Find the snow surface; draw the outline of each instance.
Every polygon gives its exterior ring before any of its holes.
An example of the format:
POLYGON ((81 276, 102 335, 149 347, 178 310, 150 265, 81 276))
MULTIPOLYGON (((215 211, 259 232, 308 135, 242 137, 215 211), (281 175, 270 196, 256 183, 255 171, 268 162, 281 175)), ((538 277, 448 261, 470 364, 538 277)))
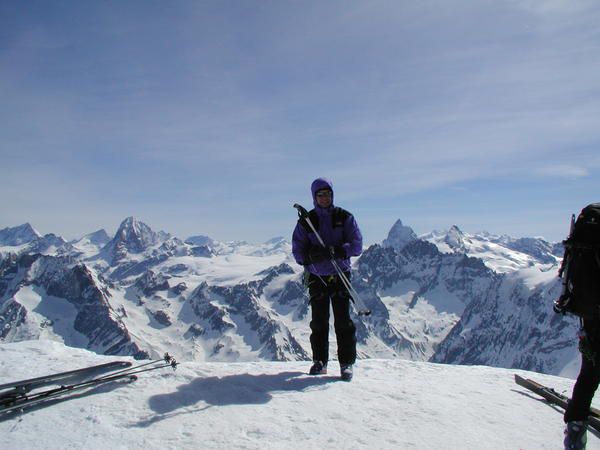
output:
POLYGON ((259 256, 240 254, 234 254, 218 255, 211 258, 199 258, 190 256, 170 258, 167 262, 158 265, 153 269, 160 273, 174 273, 169 267, 180 267, 185 268, 176 274, 192 286, 205 282, 211 285, 226 286, 234 286, 239 284, 262 279, 261 272, 269 268, 280 265, 285 262, 292 264, 299 271, 297 264, 293 263, 292 257, 283 253, 266 256, 259 256))
MULTIPOLYGON (((135 383, 106 385, 63 401, 0 419, 0 449, 295 449, 300 448, 367 449, 551 449, 562 448, 562 413, 514 383, 512 374, 517 373, 570 393, 573 380, 528 372, 477 366, 456 366, 406 361, 405 360, 359 360, 352 383, 338 381, 336 364, 332 363, 328 376, 313 377, 306 375, 308 362, 273 362, 227 363, 183 362, 175 372, 168 368, 142 374, 135 383)), ((24 341, 0 346, 0 383, 126 358, 101 356, 81 349, 73 349, 53 341, 24 341)), ((600 449, 600 438, 589 432, 587 449, 600 449)))
POLYGON ((76 331, 73 325, 77 314, 76 308, 65 299, 48 295, 42 287, 30 286, 25 286, 14 296, 15 300, 25 306, 30 313, 24 319, 33 323, 31 326, 17 328, 17 333, 24 333, 23 339, 47 339, 63 342, 67 345, 75 347, 86 347, 88 343, 88 339, 76 331), (36 325, 41 323, 41 328, 36 325))

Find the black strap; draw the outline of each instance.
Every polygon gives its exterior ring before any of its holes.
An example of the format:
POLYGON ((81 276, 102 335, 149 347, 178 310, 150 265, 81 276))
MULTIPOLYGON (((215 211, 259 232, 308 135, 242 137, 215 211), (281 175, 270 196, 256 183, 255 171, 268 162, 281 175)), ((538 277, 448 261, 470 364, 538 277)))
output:
POLYGON ((587 243, 575 241, 575 240, 568 239, 564 241, 563 242, 563 246, 567 249, 590 250, 596 250, 600 249, 600 244, 598 243, 587 243))
MULTIPOLYGON (((332 214, 332 228, 343 227, 346 221, 352 214, 340 207, 335 207, 332 214)), ((319 231, 319 217, 316 210, 312 208, 312 210, 308 212, 308 217, 311 222, 317 231, 319 231)), ((312 232, 308 224, 304 218, 299 219, 300 222, 308 232, 312 232)))

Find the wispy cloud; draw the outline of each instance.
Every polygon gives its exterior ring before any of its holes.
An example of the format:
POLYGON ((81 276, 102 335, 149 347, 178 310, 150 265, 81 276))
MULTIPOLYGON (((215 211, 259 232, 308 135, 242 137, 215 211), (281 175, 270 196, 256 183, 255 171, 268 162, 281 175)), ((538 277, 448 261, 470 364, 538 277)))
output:
POLYGON ((559 166, 544 166, 537 168, 534 172, 539 175, 543 176, 560 178, 564 178, 575 179, 589 176, 590 172, 588 168, 579 166, 567 165, 563 165, 559 166))

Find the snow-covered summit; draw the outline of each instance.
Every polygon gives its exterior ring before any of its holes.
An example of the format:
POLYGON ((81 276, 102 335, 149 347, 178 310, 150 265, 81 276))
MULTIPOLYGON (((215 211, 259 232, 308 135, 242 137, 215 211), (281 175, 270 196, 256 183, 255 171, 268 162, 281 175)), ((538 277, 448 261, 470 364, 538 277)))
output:
POLYGON ((152 247, 160 244, 169 238, 170 236, 163 233, 154 232, 149 226, 133 217, 128 217, 120 224, 119 228, 114 237, 102 250, 104 257, 110 261, 117 261, 126 257, 128 253, 137 254, 142 253, 152 247))
POLYGON ((382 243, 384 247, 391 247, 397 250, 400 250, 409 243, 417 239, 417 236, 411 227, 403 225, 402 221, 398 219, 389 231, 388 236, 382 243))
POLYGON ((0 246, 9 246, 14 247, 29 243, 43 236, 33 228, 29 223, 26 223, 15 227, 8 227, 0 230, 0 246))
POLYGON ((0 230, 0 255, 12 254, 33 253, 63 255, 71 252, 75 249, 71 244, 66 242, 63 238, 52 233, 47 234, 43 236, 34 229, 28 222, 24 224, 16 227, 11 227, 0 230))
POLYGON ((466 248, 465 241, 466 237, 464 233, 460 229, 457 225, 453 225, 448 231, 444 239, 444 243, 448 245, 454 252, 465 252, 466 248))
POLYGON ((98 253, 111 239, 105 230, 102 229, 95 232, 86 235, 79 239, 70 242, 75 248, 83 253, 88 256, 91 256, 98 253))

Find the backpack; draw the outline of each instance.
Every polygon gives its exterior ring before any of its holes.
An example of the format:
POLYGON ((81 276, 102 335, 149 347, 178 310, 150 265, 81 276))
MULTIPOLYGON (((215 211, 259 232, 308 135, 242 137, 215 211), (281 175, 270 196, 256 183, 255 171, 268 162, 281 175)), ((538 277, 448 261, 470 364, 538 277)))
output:
POLYGON ((573 216, 571 224, 571 231, 569 236, 563 243, 565 250, 562 264, 558 275, 562 279, 563 291, 561 296, 555 303, 555 312, 575 314, 583 319, 596 320, 600 319, 600 203, 594 203, 587 206, 583 209, 577 219, 573 216))
MULTIPOLYGON (((340 207, 335 207, 332 214, 332 228, 343 227, 347 218, 352 214, 340 207)), ((313 209, 308 213, 308 217, 313 225, 318 232, 319 230, 319 217, 315 209, 313 209)), ((299 220, 300 222, 308 232, 312 232, 307 222, 301 218, 299 220)))

